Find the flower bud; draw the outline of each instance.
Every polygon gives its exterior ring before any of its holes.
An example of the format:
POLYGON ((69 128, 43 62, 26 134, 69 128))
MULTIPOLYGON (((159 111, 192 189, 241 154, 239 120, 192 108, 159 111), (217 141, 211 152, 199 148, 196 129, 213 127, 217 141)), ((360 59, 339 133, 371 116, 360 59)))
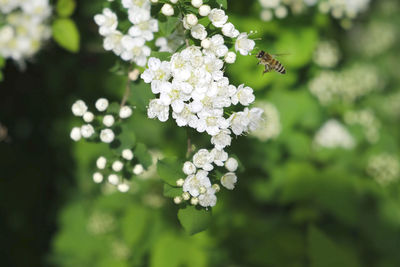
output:
POLYGON ((186 17, 186 19, 187 23, 191 26, 195 26, 198 22, 198 17, 197 19, 196 15, 192 14, 188 14, 186 17))
POLYGON ((81 129, 79 127, 75 127, 71 130, 70 137, 71 139, 75 141, 79 141, 80 140, 82 136, 81 135, 81 129))
POLYGON ((202 194, 203 194, 207 192, 207 189, 203 186, 201 186, 199 191, 201 195, 202 194))
POLYGON ((128 191, 129 191, 130 187, 129 185, 125 183, 120 183, 122 184, 118 184, 117 188, 120 192, 125 193, 128 191))
POLYGON ((180 204, 182 201, 182 197, 178 196, 174 197, 174 203, 176 204, 180 204))
POLYGON ((201 5, 199 8, 199 14, 202 16, 208 16, 211 10, 210 6, 208 5, 201 5))
POLYGON ((83 116, 86 111, 87 111, 87 107, 84 101, 80 100, 77 100, 72 106, 72 113, 76 116, 83 116))
POLYGON ((238 163, 236 159, 234 158, 230 158, 225 162, 225 166, 227 170, 231 172, 235 172, 236 171, 238 167, 238 163))
POLYGON ((122 152, 122 157, 127 160, 128 160, 128 161, 133 159, 133 152, 129 149, 124 149, 122 152))
POLYGON ((108 177, 108 181, 110 184, 117 185, 119 182, 119 177, 115 174, 110 174, 108 177))
POLYGON ((136 175, 139 175, 143 173, 144 171, 144 169, 142 165, 140 164, 136 164, 133 169, 133 173, 136 175))
POLYGON ((184 183, 184 179, 178 179, 176 182, 177 186, 182 187, 184 183))
POLYGON ((117 172, 121 171, 123 167, 123 163, 122 162, 117 160, 118 161, 115 161, 112 165, 112 169, 116 172, 117 172))
POLYGON ((215 192, 219 192, 220 190, 220 186, 217 184, 213 184, 212 187, 215 191, 215 192))
POLYGON ((123 106, 123 108, 122 106, 119 112, 119 117, 122 119, 129 118, 132 114, 132 110, 131 108, 127 106, 123 106))
POLYGON ((166 16, 172 16, 174 14, 174 10, 172 6, 169 4, 164 4, 162 8, 161 9, 162 14, 164 14, 166 16))
POLYGON ((201 41, 201 45, 204 49, 208 49, 210 47, 211 43, 211 41, 207 38, 201 41))
POLYGON ((203 1, 201 0, 192 0, 191 3, 193 7, 198 8, 203 4, 203 1))
POLYGON ((183 167, 182 171, 183 169, 184 174, 189 175, 190 175, 196 172, 196 166, 191 162, 188 161, 184 163, 183 167))
POLYGON ((171 3, 176 4, 178 1, 179 0, 170 0, 171 3))
POLYGON ((225 57, 225 59, 224 57, 226 63, 231 64, 235 62, 236 60, 236 53, 232 52, 228 52, 225 57))
POLYGON ((101 112, 105 111, 108 107, 109 103, 107 99, 103 98, 101 98, 97 100, 95 104, 96 109, 101 112))
POLYGON ((97 172, 96 171, 93 175, 93 181, 96 183, 101 183, 103 180, 103 175, 101 173, 97 172))
POLYGON ((108 127, 110 127, 114 124, 115 120, 113 116, 111 115, 108 115, 104 116, 103 120, 103 124, 108 127))
POLYGON ((198 198, 194 197, 193 198, 192 197, 190 201, 191 205, 192 205, 196 206, 199 202, 198 198))
POLYGON ((101 157, 98 158, 96 162, 96 165, 98 169, 104 169, 106 165, 107 162, 106 158, 101 156, 101 157))
POLYGON ((100 132, 100 140, 105 143, 110 143, 114 140, 115 136, 113 131, 110 129, 105 129, 100 132))
POLYGON ((94 133, 95 132, 93 126, 89 124, 88 124, 81 126, 81 133, 82 137, 87 138, 91 137, 94 133))
POLYGON ((90 123, 92 122, 94 118, 94 114, 91 112, 85 112, 83 115, 83 119, 86 123, 90 123))
POLYGON ((188 192, 184 192, 182 195, 183 200, 187 201, 188 200, 190 199, 190 194, 188 192))

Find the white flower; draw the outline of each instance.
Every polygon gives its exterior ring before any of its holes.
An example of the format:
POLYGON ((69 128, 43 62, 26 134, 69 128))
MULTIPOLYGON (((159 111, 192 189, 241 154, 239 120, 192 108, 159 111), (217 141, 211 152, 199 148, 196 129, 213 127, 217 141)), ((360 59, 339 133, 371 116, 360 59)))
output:
POLYGON ((237 170, 238 166, 238 161, 234 158, 229 158, 225 163, 225 168, 230 172, 235 172, 237 170))
POLYGON ((275 9, 275 13, 276 17, 281 19, 287 16, 288 12, 287 8, 284 6, 280 6, 275 9))
POLYGON ((222 35, 218 34, 215 35, 208 40, 210 40, 210 44, 208 48, 209 49, 205 49, 206 53, 212 53, 216 55, 214 56, 221 57, 222 57, 226 55, 228 51, 228 49, 224 44, 224 39, 222 35))
POLYGON ((229 172, 222 176, 221 180, 221 184, 226 188, 230 190, 233 190, 235 186, 236 181, 237 183, 237 178, 236 174, 232 172, 229 172))
POLYGON ((96 165, 98 169, 104 169, 106 166, 107 161, 106 158, 101 156, 101 157, 98 158, 96 162, 96 165))
POLYGON ((128 106, 124 106, 120 108, 119 115, 120 118, 123 119, 129 118, 132 114, 132 109, 128 106))
POLYGON ((228 18, 227 14, 226 16, 224 11, 225 10, 213 8, 208 16, 208 17, 213 25, 218 28, 220 28, 227 22, 228 18))
POLYGON ((345 127, 341 123, 334 119, 328 121, 319 129, 314 138, 314 142, 317 146, 321 147, 330 148, 335 148, 340 147, 338 148, 350 149, 354 147, 355 143, 354 139, 345 127))
POLYGON ((101 173, 97 172, 96 171, 93 175, 93 177, 92 177, 94 182, 97 183, 101 183, 103 180, 103 175, 101 173))
POLYGON ((111 33, 116 30, 118 23, 118 19, 115 13, 112 12, 109 8, 105 8, 104 10, 103 8, 103 14, 101 14, 95 15, 94 19, 97 25, 100 27, 99 30, 100 35, 105 36, 111 33))
POLYGON ((182 171, 183 169, 184 174, 189 175, 194 174, 196 171, 196 167, 192 162, 186 161, 183 166, 183 167, 182 171))
POLYGON ((123 163, 121 161, 118 160, 114 162, 113 161, 112 168, 115 172, 117 172, 121 171, 123 167, 123 163))
POLYGON ((263 120, 262 116, 264 112, 261 108, 251 108, 249 111, 248 115, 249 121, 247 132, 252 132, 258 129, 260 125, 263 120))
POLYGON ((122 46, 124 49, 122 53, 121 54, 121 58, 126 61, 134 61, 137 65, 141 66, 145 66, 147 61, 147 57, 150 56, 151 50, 148 46, 145 45, 145 39, 141 37, 137 37, 133 38, 130 36, 126 35, 122 37, 121 42, 122 46))
POLYGON ((100 140, 105 143, 110 143, 114 140, 115 136, 113 131, 110 129, 103 129, 100 133, 100 140))
POLYGON ((205 28, 202 24, 197 24, 191 28, 191 33, 192 37, 196 39, 201 40, 205 39, 207 36, 207 32, 205 28))
POLYGON ((198 8, 203 4, 203 0, 192 0, 191 3, 193 7, 198 8))
POLYGON ((231 145, 231 138, 230 133, 231 133, 229 129, 223 129, 216 135, 212 136, 211 141, 211 142, 217 149, 221 150, 226 147, 231 145))
POLYGON ((141 175, 144 171, 144 169, 143 165, 139 164, 136 164, 133 169, 133 173, 136 175, 141 175))
POLYGON ((79 141, 81 138, 81 131, 80 127, 76 127, 72 128, 72 129, 70 133, 70 138, 75 141, 79 141))
POLYGON ((202 16, 208 16, 210 14, 211 10, 210 6, 208 5, 201 5, 199 8, 199 14, 202 16))
POLYGON ((105 111, 108 107, 109 103, 107 99, 103 98, 99 98, 96 102, 95 105, 96 109, 101 112, 105 111))
POLYGON ((232 102, 235 106, 239 101, 241 105, 246 106, 250 105, 255 99, 255 97, 253 93, 253 89, 247 86, 245 88, 243 84, 241 84, 237 89, 237 90, 236 94, 232 97, 232 102))
POLYGON ((169 114, 169 106, 163 105, 160 99, 154 99, 150 101, 147 114, 149 118, 155 118, 157 117, 160 121, 164 122, 168 120, 169 114))
POLYGON ((171 3, 176 4, 178 1, 179 0, 170 0, 171 3))
POLYGON ((117 185, 119 182, 119 177, 115 174, 110 174, 108 177, 108 182, 113 185, 117 185))
POLYGON ((199 201, 199 204, 204 207, 212 207, 216 205, 217 198, 215 194, 215 189, 211 187, 209 187, 204 194, 202 194, 198 197, 199 201))
POLYGON ((94 114, 91 112, 85 112, 83 115, 83 120, 88 123, 92 122, 94 118, 94 114))
POLYGON ((202 132, 206 131, 209 135, 215 135, 219 133, 221 129, 225 129, 229 127, 229 121, 225 119, 222 115, 219 110, 211 110, 209 111, 204 111, 198 114, 199 118, 198 124, 196 128, 198 132, 202 132))
POLYGON ((113 116, 111 115, 108 115, 104 116, 103 120, 103 124, 108 127, 110 127, 114 124, 115 120, 113 116))
POLYGON ((246 33, 241 33, 238 37, 235 43, 235 49, 237 52, 238 50, 240 54, 245 56, 249 54, 254 48, 255 47, 255 43, 254 40, 248 39, 248 34, 246 33))
POLYGON ((213 168, 212 164, 211 164, 214 160, 213 155, 206 149, 200 149, 193 157, 193 162, 196 167, 204 169, 206 171, 211 171, 213 168))
POLYGON ((214 148, 214 149, 211 150, 211 153, 214 159, 214 164, 216 164, 218 166, 224 166, 224 162, 228 159, 228 155, 225 151, 214 148))
POLYGON ((127 160, 129 161, 132 160, 134 155, 133 156, 133 152, 129 149, 124 149, 122 152, 122 157, 127 160))
POLYGON ((84 101, 80 100, 77 100, 72 106, 72 112, 75 116, 79 116, 79 117, 84 115, 88 108, 87 107, 84 101))
POLYGON ((81 133, 82 137, 87 138, 91 137, 95 132, 95 131, 92 125, 88 124, 81 126, 81 133))
POLYGON ((185 29, 189 29, 196 25, 198 22, 198 17, 197 19, 196 15, 193 14, 190 14, 186 15, 183 19, 183 25, 185 29))
POLYGON ((161 9, 161 13, 165 15, 166 16, 172 16, 174 14, 174 10, 172 6, 169 4, 164 4, 162 8, 161 9))
POLYGON ((114 31, 106 36, 104 39, 103 44, 103 48, 107 51, 113 51, 116 55, 120 55, 122 53, 123 49, 122 45, 121 40, 123 36, 121 32, 117 31, 114 31))
POLYGON ((118 184, 117 188, 121 193, 125 193, 129 191, 130 187, 129 185, 125 183, 120 183, 122 184, 118 184))
POLYGON ((185 180, 184 184, 183 185, 183 191, 185 192, 189 192, 191 196, 196 197, 200 195, 201 188, 207 188, 211 187, 211 183, 208 177, 208 172, 203 170, 199 170, 196 174, 189 175, 185 180))
POLYGON ((201 46, 205 49, 207 49, 211 46, 211 42, 210 39, 206 38, 207 39, 203 39, 201 42, 201 46))
MULTIPOLYGON (((247 130, 248 124, 250 123, 247 114, 244 112, 236 112, 231 115, 229 119, 232 132, 236 135, 240 135, 247 130)), ((248 114, 248 109, 247 112, 248 114)))
MULTIPOLYGON (((141 74, 141 78, 147 83, 151 83, 153 80, 158 81, 167 81, 169 80, 171 76, 170 63, 165 61, 161 62, 158 58, 151 57, 148 61, 148 68, 141 74)), ((159 90, 154 90, 154 88, 159 84, 152 84, 152 90, 154 94, 159 93, 159 90)))
POLYGON ((225 59, 225 62, 229 64, 233 64, 236 60, 236 53, 232 52, 228 52, 225 56, 224 61, 225 59))
POLYGON ((223 25, 222 30, 223 35, 231 38, 235 38, 238 37, 240 33, 239 32, 232 23, 227 23, 223 25))
POLYGON ((141 37, 145 39, 146 41, 150 41, 154 39, 154 32, 158 32, 158 21, 154 19, 149 19, 151 20, 146 20, 137 24, 136 24, 129 29, 128 34, 133 37, 141 37))

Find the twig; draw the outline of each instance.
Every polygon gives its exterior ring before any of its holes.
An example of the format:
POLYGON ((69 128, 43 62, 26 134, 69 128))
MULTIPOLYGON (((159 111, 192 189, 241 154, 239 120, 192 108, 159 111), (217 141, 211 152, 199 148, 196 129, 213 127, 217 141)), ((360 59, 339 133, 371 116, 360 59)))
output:
POLYGON ((129 96, 131 90, 130 87, 130 81, 131 83, 129 76, 129 74, 132 70, 132 66, 130 66, 128 70, 128 78, 127 80, 124 94, 120 104, 120 107, 123 107, 126 103, 129 96))

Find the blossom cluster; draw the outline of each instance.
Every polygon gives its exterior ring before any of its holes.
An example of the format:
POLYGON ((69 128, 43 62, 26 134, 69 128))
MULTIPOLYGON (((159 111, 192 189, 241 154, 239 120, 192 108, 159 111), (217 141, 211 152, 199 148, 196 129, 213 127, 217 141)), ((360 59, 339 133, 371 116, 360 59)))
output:
MULTIPOLYGON (((112 114, 99 115, 97 116, 93 113, 88 110, 86 103, 82 100, 77 100, 72 106, 72 112, 74 116, 81 117, 85 123, 81 126, 72 128, 70 135, 71 139, 78 142, 82 138, 88 139, 98 137, 100 141, 106 143, 110 143, 114 141, 115 135, 111 128, 115 123, 118 118, 112 114)), ((96 110, 100 113, 106 112, 109 107, 109 101, 104 98, 99 98, 95 104, 96 110)), ((124 119, 129 118, 132 114, 132 109, 128 106, 120 106, 118 115, 119 119, 124 119)))
POLYGON ((314 63, 323 68, 331 68, 336 67, 340 59, 341 54, 337 44, 335 42, 331 41, 321 41, 317 46, 317 47, 314 52, 313 59, 314 63))
POLYGON ((318 131, 315 136, 313 142, 316 147, 328 148, 332 149, 333 148, 338 148, 351 149, 355 146, 355 142, 352 136, 343 124, 334 119, 331 119, 324 123, 324 124, 318 131))
POLYGON ((365 137, 368 142, 373 144, 374 143, 378 142, 380 135, 379 131, 381 126, 381 124, 377 117, 375 116, 374 112, 368 109, 363 109, 365 110, 353 111, 349 111, 345 113, 344 118, 346 124, 351 125, 358 125, 362 127, 365 137))
POLYGON ((387 185, 394 182, 398 181, 400 178, 400 165, 397 157, 391 154, 385 153, 375 155, 370 158, 368 162, 367 168, 366 170, 369 175, 375 179, 375 181, 382 185, 387 185))
POLYGON ((323 105, 328 105, 336 102, 351 103, 375 90, 379 90, 382 86, 377 69, 372 65, 359 64, 338 72, 327 70, 322 71, 314 78, 309 82, 309 89, 312 94, 318 98, 319 102, 323 105))
POLYGON ((118 19, 116 14, 111 9, 107 8, 103 9, 102 14, 97 14, 94 18, 96 23, 99 27, 99 32, 104 38, 103 46, 105 50, 112 51, 126 61, 132 61, 140 66, 145 66, 148 56, 150 56, 151 50, 145 43, 154 39, 154 33, 158 31, 158 20, 151 18, 151 2, 147 0, 134 1, 130 0, 122 0, 122 5, 127 11, 129 20, 132 25, 126 34, 117 29, 118 27, 118 19))
POLYGON ((289 10, 294 14, 300 14, 308 9, 316 6, 320 12, 326 14, 330 14, 336 19, 351 19, 355 18, 358 14, 364 11, 368 8, 370 0, 299 0, 258 0, 263 9, 261 13, 261 19, 265 21, 270 21, 275 17, 281 19, 287 17, 289 10))
POLYGON ((10 58, 23 66, 25 60, 31 58, 41 47, 43 42, 51 37, 51 29, 47 22, 51 14, 51 8, 48 0, 2 0, 0 4, 0 56, 4 58, 10 58))

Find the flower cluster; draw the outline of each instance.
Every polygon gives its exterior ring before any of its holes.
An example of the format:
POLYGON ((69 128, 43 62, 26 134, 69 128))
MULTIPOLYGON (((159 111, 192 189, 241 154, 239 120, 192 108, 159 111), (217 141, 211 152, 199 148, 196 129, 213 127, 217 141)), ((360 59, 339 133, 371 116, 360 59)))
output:
MULTIPOLYGON (((81 117, 85 123, 85 124, 80 127, 74 127, 71 131, 70 136, 73 141, 78 141, 82 138, 89 139, 94 139, 98 137, 100 141, 106 143, 110 143, 114 141, 115 135, 111 128, 114 124, 118 118, 114 115, 110 114, 102 115, 95 116, 95 114, 89 111, 86 103, 82 100, 77 100, 72 106, 72 111, 74 116, 81 117)), ((98 112, 101 113, 105 112, 109 107, 109 102, 106 98, 101 98, 96 101, 95 106, 98 112)), ((128 106, 123 106, 119 108, 118 115, 119 119, 124 119, 129 118, 132 114, 132 109, 128 106)))
POLYGON ((255 106, 263 110, 263 117, 262 115, 263 120, 258 128, 250 134, 260 139, 258 140, 265 141, 277 138, 281 131, 281 125, 279 112, 275 105, 271 103, 267 102, 256 102, 255 106))
POLYGON ((349 125, 360 125, 363 129, 364 134, 367 141, 372 144, 378 142, 380 135, 379 131, 380 129, 381 123, 372 111, 368 109, 364 109, 366 110, 354 111, 350 111, 345 113, 344 118, 345 122, 349 125))
POLYGON ((385 153, 373 156, 369 159, 366 171, 371 176, 381 185, 387 185, 394 182, 398 181, 400 178, 400 165, 398 159, 394 156, 390 154, 385 153))
POLYGON ((353 138, 346 128, 339 122, 334 119, 329 120, 319 129, 314 138, 314 145, 318 147, 329 148, 338 148, 351 149, 355 146, 355 142, 353 138))
POLYGON ((312 94, 316 96, 322 105, 328 105, 336 102, 351 103, 373 91, 381 89, 381 84, 377 70, 375 67, 368 65, 355 65, 340 72, 336 72, 328 70, 322 71, 314 78, 309 82, 309 88, 312 94))
POLYGON ((0 57, 9 58, 23 65, 25 60, 30 58, 37 53, 44 41, 50 38, 51 34, 50 26, 46 23, 51 14, 51 8, 48 0, 5 0, 0 2, 0 57))
POLYGON ((152 18, 150 13, 151 9, 151 2, 147 0, 134 1, 130 0, 122 0, 123 7, 127 9, 128 19, 132 24, 126 35, 117 29, 118 25, 118 19, 116 14, 111 9, 107 8, 104 9, 102 14, 96 15, 94 19, 99 28, 99 32, 104 38, 103 46, 105 50, 112 51, 126 61, 132 61, 141 66, 145 66, 148 56, 150 56, 151 50, 146 44, 147 41, 152 41, 154 38, 154 33, 158 31, 158 21, 152 18))
POLYGON ((319 66, 325 68, 331 68, 336 67, 338 63, 340 58, 340 51, 336 43, 332 41, 323 41, 318 44, 318 45, 314 53, 313 58, 314 63, 315 63, 319 66))

